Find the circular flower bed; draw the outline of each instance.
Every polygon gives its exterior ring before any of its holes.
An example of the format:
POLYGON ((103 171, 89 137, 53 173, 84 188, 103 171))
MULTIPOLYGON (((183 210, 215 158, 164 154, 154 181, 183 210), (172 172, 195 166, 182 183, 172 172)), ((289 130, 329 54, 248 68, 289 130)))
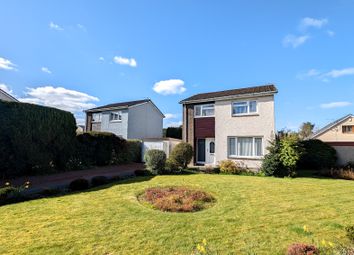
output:
POLYGON ((138 196, 139 201, 144 203, 148 203, 158 210, 169 212, 194 212, 202 210, 211 206, 215 201, 214 197, 207 193, 203 191, 193 189, 186 187, 155 187, 146 189, 143 193, 138 196))

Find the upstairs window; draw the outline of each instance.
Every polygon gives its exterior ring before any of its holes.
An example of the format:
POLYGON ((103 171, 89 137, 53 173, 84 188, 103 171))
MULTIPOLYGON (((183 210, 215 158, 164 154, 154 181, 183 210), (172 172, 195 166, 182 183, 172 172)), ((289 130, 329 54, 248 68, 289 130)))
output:
POLYGON ((234 102, 232 105, 232 114, 233 116, 246 115, 253 114, 257 113, 258 109, 257 108, 257 101, 243 101, 241 102, 234 102))
POLYGON ((110 115, 110 121, 120 121, 122 120, 122 116, 120 112, 111 112, 110 115))
POLYGON ((203 105, 196 105, 194 108, 194 116, 197 117, 209 117, 214 116, 214 104, 207 104, 203 105))
POLYGON ((92 122, 101 122, 101 120, 102 114, 100 113, 93 113, 92 116, 92 122))
POLYGON ((354 133, 354 126, 352 125, 343 125, 342 128, 342 132, 346 134, 347 133, 354 133))

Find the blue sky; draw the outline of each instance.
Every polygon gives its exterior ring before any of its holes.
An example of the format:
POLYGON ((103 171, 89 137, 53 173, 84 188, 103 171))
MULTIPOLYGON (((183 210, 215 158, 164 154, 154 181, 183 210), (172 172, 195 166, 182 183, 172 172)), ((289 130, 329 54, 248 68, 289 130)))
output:
POLYGON ((197 93, 274 83, 279 91, 276 97, 276 126, 278 130, 284 128, 296 129, 303 121, 311 121, 320 126, 349 113, 354 113, 354 32, 354 1, 162 1, 6 1, 0 0, 0 86, 24 101, 58 107, 74 112, 80 123, 83 117, 82 110, 95 105, 146 98, 151 98, 166 115, 165 125, 173 125, 181 121, 181 107, 178 103, 181 99, 197 93))

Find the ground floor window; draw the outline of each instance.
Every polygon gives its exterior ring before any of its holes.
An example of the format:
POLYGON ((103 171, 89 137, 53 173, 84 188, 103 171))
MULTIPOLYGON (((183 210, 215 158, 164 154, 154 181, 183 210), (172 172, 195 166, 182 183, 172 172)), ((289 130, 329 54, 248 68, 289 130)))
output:
POLYGON ((228 140, 228 155, 231 157, 258 157, 263 156, 263 141, 262 137, 229 137, 228 140))

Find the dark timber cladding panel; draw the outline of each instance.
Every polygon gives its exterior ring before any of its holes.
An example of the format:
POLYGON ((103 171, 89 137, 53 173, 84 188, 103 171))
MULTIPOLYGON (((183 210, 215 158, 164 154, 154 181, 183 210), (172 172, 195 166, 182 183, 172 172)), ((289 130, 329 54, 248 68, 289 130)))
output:
POLYGON ((194 121, 194 129, 195 138, 211 138, 215 137, 215 118, 213 117, 205 117, 203 118, 195 118, 194 121))

